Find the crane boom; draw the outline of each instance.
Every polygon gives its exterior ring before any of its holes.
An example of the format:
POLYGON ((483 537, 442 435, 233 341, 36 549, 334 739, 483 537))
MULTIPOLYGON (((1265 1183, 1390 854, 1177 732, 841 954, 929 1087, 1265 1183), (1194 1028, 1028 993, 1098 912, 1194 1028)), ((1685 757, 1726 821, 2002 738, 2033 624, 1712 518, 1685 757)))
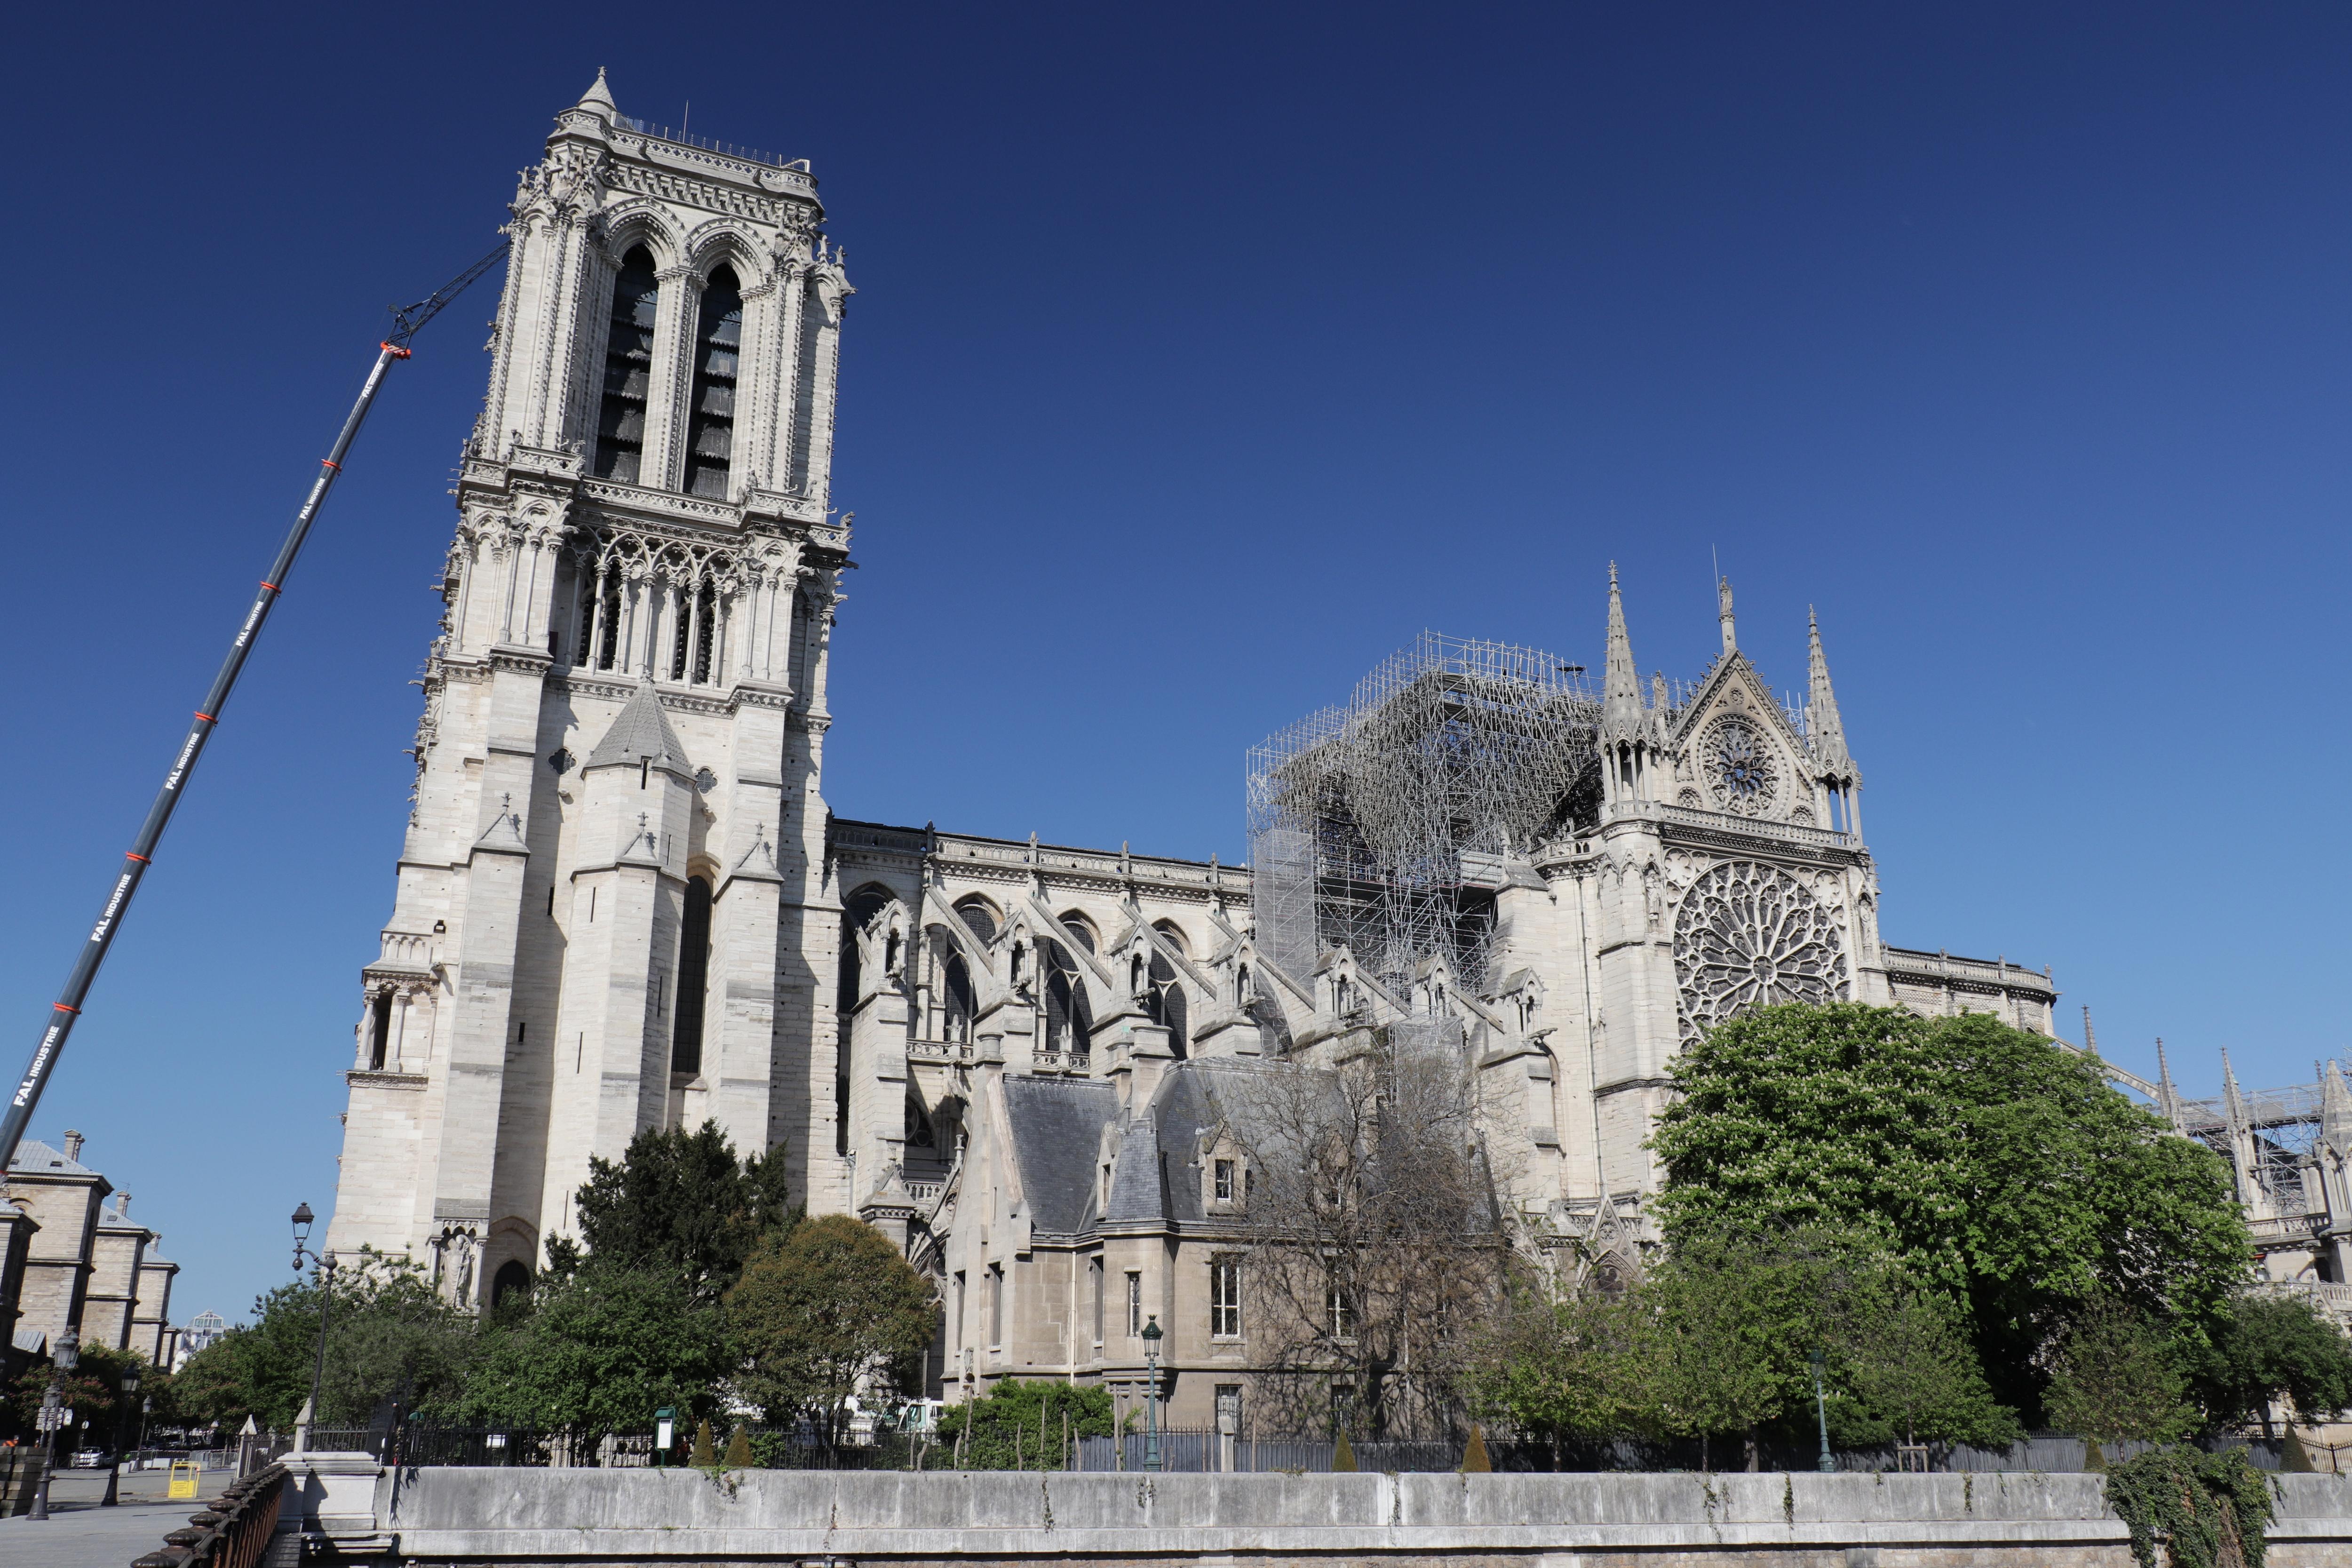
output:
POLYGON ((92 984, 183 793, 272 608, 392 363, 411 356, 406 343, 427 321, 508 252, 503 244, 427 299, 394 310, 394 325, 313 483, 233 640, 113 883, 89 938, 82 946, 0 1123, 0 1172, 8 1168, 92 984))

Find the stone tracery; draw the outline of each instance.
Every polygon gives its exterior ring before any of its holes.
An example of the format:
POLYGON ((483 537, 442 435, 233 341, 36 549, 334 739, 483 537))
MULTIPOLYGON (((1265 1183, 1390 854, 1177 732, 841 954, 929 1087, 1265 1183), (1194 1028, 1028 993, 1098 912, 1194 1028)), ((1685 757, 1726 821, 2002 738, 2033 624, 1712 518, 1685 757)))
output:
POLYGON ((1835 914, 1797 879, 1775 867, 1738 860, 1717 866, 1702 876, 1685 897, 1676 919, 1674 949, 1683 1045, 1693 1045, 1707 1028, 1753 1006, 1782 1002, 1823 1003, 1849 998, 1851 990, 1843 936, 1835 914))

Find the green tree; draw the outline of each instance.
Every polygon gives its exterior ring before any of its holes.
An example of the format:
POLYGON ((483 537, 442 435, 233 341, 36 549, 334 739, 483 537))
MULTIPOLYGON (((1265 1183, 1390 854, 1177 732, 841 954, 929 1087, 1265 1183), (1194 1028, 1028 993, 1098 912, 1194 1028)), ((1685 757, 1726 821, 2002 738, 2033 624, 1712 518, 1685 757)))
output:
POLYGON ((949 1408, 940 1417, 936 1436, 944 1449, 956 1450, 961 1469, 1066 1469, 1068 1458, 1061 1448, 1066 1418, 1071 1437, 1110 1436, 1115 1431, 1110 1392, 1098 1386, 1077 1386, 1045 1379, 1028 1381, 1008 1378, 996 1384, 987 1396, 949 1408))
POLYGON ((2195 1425, 2197 1413, 2186 1401, 2187 1381, 2178 1363, 2174 1343, 2162 1327, 2120 1300, 2104 1296, 2095 1299, 2058 1342, 2046 1403, 2053 1422, 2099 1445, 2136 1440, 2163 1443, 2181 1436, 2195 1425))
POLYGON ((718 1386, 736 1364, 719 1309, 696 1300, 675 1273, 593 1263, 541 1287, 528 1304, 501 1310, 487 1326, 459 1405, 465 1416, 546 1429, 631 1430, 650 1426, 656 1410, 667 1405, 700 1417, 719 1410, 718 1386))
POLYGON ((1991 1389, 2002 1403, 2031 1409, 2039 1402, 2037 1363, 2060 1328, 2103 1289, 2118 1294, 2198 1346, 2220 1326, 2243 1274, 2251 1244, 2222 1162, 2105 1085, 2091 1064, 1983 1015, 1929 1020, 1894 1009, 1840 1004, 1766 1007, 1714 1028, 1674 1067, 1679 1100, 1662 1119, 1653 1142, 1669 1174, 1659 1209, 1670 1247, 1693 1231, 1789 1229, 1814 1226, 1877 1237, 1913 1276, 1960 1306, 1991 1389))
POLYGON ((1826 1312, 1857 1268, 1857 1243, 1812 1229, 1778 1237, 1686 1227, 1681 1240, 1643 1287, 1652 1304, 1650 1387, 1655 1423, 1666 1434, 1700 1437, 1704 1449, 1717 1434, 1739 1434, 1747 1469, 1760 1468, 1763 1427, 1811 1398, 1811 1353, 1823 1340, 1826 1312))
POLYGON ((1958 1441, 1994 1447, 2005 1447, 2022 1435, 2016 1413, 1994 1399, 1969 1342, 1964 1315, 1950 1300, 1905 1278, 1897 1268, 1881 1268, 1864 1278, 1832 1308, 1827 1336, 1834 1394, 1828 1403, 1832 1434, 1842 1443, 1862 1445, 1897 1439, 1958 1441))
MULTIPOLYGON (((137 1352, 92 1342, 79 1346, 77 1365, 66 1374, 60 1392, 62 1401, 73 1413, 76 1423, 89 1422, 90 1438, 96 1445, 111 1450, 118 1441, 118 1424, 126 1410, 121 1390, 124 1373, 134 1365, 140 1369, 143 1391, 150 1381, 159 1387, 164 1380, 137 1352)), ((29 1433, 56 1371, 51 1361, 45 1357, 22 1372, 14 1387, 13 1410, 29 1433)))
POLYGON ((1533 1436, 1573 1443, 1604 1441, 1644 1431, 1654 1424, 1651 1360, 1655 1345, 1648 1295, 1638 1288, 1610 1294, 1595 1289, 1555 1291, 1532 1282, 1517 1292, 1499 1328, 1473 1352, 1465 1384, 1475 1412, 1533 1436))
POLYGON ((853 1394, 875 1403, 912 1388, 920 1376, 920 1359, 932 1342, 938 1314, 929 1286, 883 1233, 849 1215, 831 1215, 804 1220, 753 1258, 727 1299, 726 1310, 744 1366, 737 1386, 776 1423, 807 1417, 830 1445, 846 1432, 853 1394))
POLYGON ((2242 1296, 2231 1302, 2228 1320, 2193 1369, 2191 1387, 2210 1426, 2227 1428, 2258 1416, 2269 1431, 2271 1403, 2289 1399, 2302 1419, 2314 1420, 2352 1405, 2352 1341, 2304 1300, 2271 1296, 2242 1296))
MULTIPOLYGON (((319 1421, 326 1426, 364 1423, 384 1399, 398 1398, 412 1409, 446 1408, 461 1391, 477 1338, 474 1313, 444 1299, 416 1264, 364 1252, 340 1261, 333 1279, 319 1421)), ((173 1394, 184 1417, 238 1426, 249 1414, 262 1428, 289 1431, 309 1394, 318 1362, 320 1288, 316 1274, 269 1291, 256 1300, 253 1324, 237 1327, 189 1361, 173 1394)))
POLYGON ((549 1242, 550 1274, 560 1279, 578 1269, 585 1255, 621 1270, 673 1273, 698 1302, 715 1303, 725 1294, 764 1239, 791 1228, 800 1211, 788 1201, 784 1148, 739 1160, 733 1146, 713 1121, 696 1131, 648 1130, 636 1134, 618 1163, 592 1156, 589 1179, 578 1191, 575 1206, 580 1240, 557 1236, 549 1242))

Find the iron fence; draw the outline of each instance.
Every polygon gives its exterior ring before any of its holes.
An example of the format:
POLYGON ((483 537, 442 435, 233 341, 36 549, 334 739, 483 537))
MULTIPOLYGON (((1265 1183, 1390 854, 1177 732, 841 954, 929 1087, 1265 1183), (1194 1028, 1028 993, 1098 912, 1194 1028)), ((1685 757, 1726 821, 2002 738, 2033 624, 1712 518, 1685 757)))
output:
MULTIPOLYGON (((1203 1428, 1163 1428, 1159 1434, 1159 1469, 1167 1472, 1260 1472, 1323 1473, 1334 1469, 1338 1446, 1332 1437, 1236 1436, 1228 1443, 1217 1430, 1203 1428)), ((1356 1469, 1366 1471, 1431 1472, 1459 1469, 1466 1447, 1460 1439, 1366 1440, 1350 1444, 1356 1469)), ((1084 1471, 1143 1470, 1149 1468, 1150 1435, 1132 1432, 1118 1436, 1077 1438, 1072 1468, 1084 1471)))

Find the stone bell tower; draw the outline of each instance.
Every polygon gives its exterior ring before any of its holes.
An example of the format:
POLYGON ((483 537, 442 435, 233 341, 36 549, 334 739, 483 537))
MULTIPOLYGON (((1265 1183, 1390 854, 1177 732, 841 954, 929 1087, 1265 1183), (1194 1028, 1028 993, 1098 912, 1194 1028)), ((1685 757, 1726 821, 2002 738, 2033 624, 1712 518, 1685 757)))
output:
POLYGON ((380 956, 365 967, 331 1248, 373 1247, 425 1262, 457 1300, 480 1303, 537 1272, 593 1155, 616 1158, 638 1130, 716 1119, 742 1152, 787 1147, 797 1189, 817 1209, 839 1206, 846 1173, 835 1167, 834 968, 841 911, 825 873, 822 772, 827 648, 850 539, 827 507, 836 363, 847 282, 806 163, 686 141, 621 114, 601 74, 520 178, 483 410, 464 448, 440 629, 427 658, 413 806, 380 956))

